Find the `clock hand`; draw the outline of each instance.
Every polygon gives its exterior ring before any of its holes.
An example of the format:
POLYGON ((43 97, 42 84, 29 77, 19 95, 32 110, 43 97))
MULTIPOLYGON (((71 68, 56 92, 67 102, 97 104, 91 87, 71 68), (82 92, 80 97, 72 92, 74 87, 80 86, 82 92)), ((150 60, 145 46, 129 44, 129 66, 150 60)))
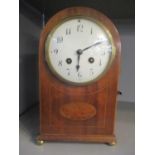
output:
POLYGON ((94 46, 96 46, 103 43, 103 41, 98 41, 100 42, 96 42, 96 43, 85 48, 81 50, 80 51, 82 55, 83 51, 87 50, 93 47, 94 46))
POLYGON ((77 72, 79 70, 80 66, 79 64, 80 60, 80 56, 82 53, 83 52, 79 49, 78 51, 77 49, 78 62, 78 64, 76 66, 77 72))
POLYGON ((80 59, 80 55, 78 55, 78 64, 76 65, 77 73, 80 67, 79 63, 80 59))

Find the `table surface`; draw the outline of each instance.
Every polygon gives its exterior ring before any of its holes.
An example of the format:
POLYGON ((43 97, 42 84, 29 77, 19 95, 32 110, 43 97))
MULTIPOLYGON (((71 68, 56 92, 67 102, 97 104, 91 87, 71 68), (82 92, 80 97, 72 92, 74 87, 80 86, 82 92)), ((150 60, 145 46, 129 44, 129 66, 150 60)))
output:
POLYGON ((19 142, 20 142, 19 149, 19 154, 22 155, 134 155, 135 153, 135 112, 134 103, 120 102, 118 104, 116 122, 116 130, 117 144, 114 146, 109 146, 105 144, 91 143, 75 143, 67 142, 52 142, 44 143, 44 144, 40 146, 35 144, 35 139, 39 132, 39 113, 38 106, 36 106, 32 108, 20 117, 20 128, 19 137, 20 135, 19 142))

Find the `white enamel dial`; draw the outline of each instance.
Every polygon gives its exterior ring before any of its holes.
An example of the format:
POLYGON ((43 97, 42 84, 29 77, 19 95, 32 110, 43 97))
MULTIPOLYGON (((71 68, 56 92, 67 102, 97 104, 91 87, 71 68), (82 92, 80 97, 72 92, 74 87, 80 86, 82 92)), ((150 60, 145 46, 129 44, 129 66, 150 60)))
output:
POLYGON ((50 33, 47 38, 45 48, 46 59, 49 66, 52 72, 58 77, 68 82, 79 84, 83 84, 94 81, 100 77, 110 64, 113 53, 113 46, 112 41, 109 35, 105 29, 94 21, 90 19, 79 17, 81 18, 74 18, 66 20, 60 24, 53 30, 50 33))

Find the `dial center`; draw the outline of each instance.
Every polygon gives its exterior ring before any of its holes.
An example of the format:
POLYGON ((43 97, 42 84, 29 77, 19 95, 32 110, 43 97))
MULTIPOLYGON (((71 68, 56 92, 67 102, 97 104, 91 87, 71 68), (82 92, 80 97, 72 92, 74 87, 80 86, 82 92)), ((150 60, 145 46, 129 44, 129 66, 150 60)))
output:
POLYGON ((78 55, 81 55, 83 53, 81 49, 79 49, 76 51, 78 55))

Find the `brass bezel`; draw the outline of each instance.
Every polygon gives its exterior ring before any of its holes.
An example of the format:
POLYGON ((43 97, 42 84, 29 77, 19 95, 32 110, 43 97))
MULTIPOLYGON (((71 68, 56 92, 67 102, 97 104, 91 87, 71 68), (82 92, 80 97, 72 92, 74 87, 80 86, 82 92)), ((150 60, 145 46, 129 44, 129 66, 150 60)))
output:
POLYGON ((100 79, 100 78, 104 76, 104 75, 110 67, 113 61, 116 54, 116 47, 115 47, 113 39, 111 34, 107 27, 104 26, 103 23, 89 16, 85 15, 73 15, 73 16, 65 18, 61 21, 50 31, 45 40, 45 59, 51 72, 60 80, 68 84, 78 86, 83 86, 91 84, 95 82, 100 79), (112 47, 112 53, 108 64, 107 65, 106 69, 98 76, 94 79, 87 82, 75 82, 68 80, 67 80, 57 73, 53 66, 52 65, 50 61, 50 58, 48 50, 47 50, 49 46, 50 39, 52 36, 52 35, 59 25, 60 25, 67 21, 73 19, 77 19, 75 18, 80 18, 89 20, 96 23, 98 25, 102 28, 107 35, 111 43, 112 47))

